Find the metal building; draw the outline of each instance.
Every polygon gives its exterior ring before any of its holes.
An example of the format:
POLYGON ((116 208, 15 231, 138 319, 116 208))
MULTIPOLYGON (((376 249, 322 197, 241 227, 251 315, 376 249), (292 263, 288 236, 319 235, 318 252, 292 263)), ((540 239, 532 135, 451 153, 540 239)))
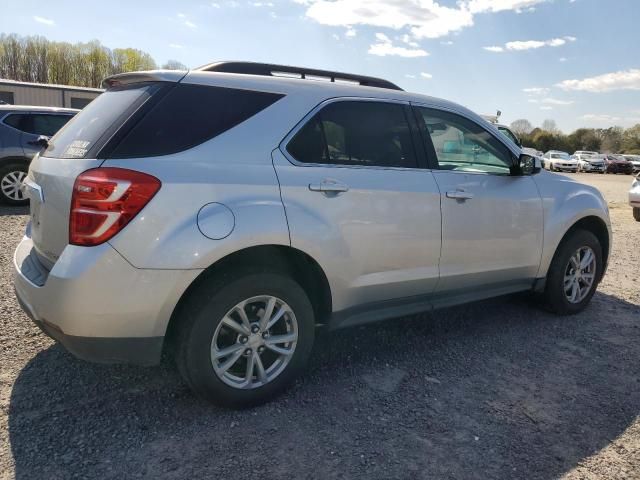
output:
POLYGON ((102 89, 50 84, 43 84, 17 81, 4 79, 0 79, 0 102, 16 105, 46 106, 53 107, 61 107, 81 109, 102 92, 102 89))

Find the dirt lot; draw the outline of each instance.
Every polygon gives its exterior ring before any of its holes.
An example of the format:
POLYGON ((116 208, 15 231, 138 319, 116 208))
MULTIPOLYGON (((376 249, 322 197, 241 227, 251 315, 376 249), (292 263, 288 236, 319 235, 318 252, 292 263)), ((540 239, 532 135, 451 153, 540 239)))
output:
POLYGON ((263 407, 243 412, 225 411, 193 398, 169 364, 156 368, 93 365, 74 359, 33 327, 15 302, 10 279, 11 256, 27 221, 23 210, 0 208, 0 479, 71 478, 262 478, 359 478, 544 479, 562 477, 573 479, 640 478, 640 223, 635 223, 625 201, 631 177, 578 174, 576 178, 599 186, 610 203, 615 235, 610 270, 587 312, 572 318, 556 318, 520 298, 505 298, 368 327, 347 330, 320 339, 309 373, 283 397, 263 407))

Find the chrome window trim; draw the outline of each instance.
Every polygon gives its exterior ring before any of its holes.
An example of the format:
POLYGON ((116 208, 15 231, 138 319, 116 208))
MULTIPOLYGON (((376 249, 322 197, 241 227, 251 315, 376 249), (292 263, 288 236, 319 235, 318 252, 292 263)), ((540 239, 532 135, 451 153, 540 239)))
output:
MULTIPOLYGON (((495 129, 495 132, 478 122, 476 118, 461 110, 447 107, 433 103, 423 102, 414 102, 410 102, 412 107, 421 107, 448 112, 459 116, 475 124, 479 127, 486 131, 506 147, 509 152, 519 159, 521 152, 514 149, 510 144, 511 142, 493 125, 487 122, 491 126, 495 129)), ((479 172, 445 170, 438 168, 436 169, 432 169, 433 173, 442 172, 469 175, 487 175, 505 177, 520 177, 505 173, 479 172)), ((513 146, 518 147, 515 144, 513 146)))
MULTIPOLYGON (((296 160, 288 151, 286 147, 296 134, 322 109, 329 104, 348 101, 354 101, 399 104, 410 107, 412 102, 405 100, 401 100, 371 97, 335 97, 327 99, 317 105, 298 122, 279 144, 277 148, 285 157, 289 162, 295 166, 302 167, 344 168, 375 170, 417 171, 423 172, 431 170, 427 168, 415 167, 368 166, 370 165, 353 165, 322 163, 307 163, 296 160)), ((409 128, 411 128, 409 121, 407 120, 409 128)), ((416 156, 416 164, 418 161, 418 156, 416 156)))

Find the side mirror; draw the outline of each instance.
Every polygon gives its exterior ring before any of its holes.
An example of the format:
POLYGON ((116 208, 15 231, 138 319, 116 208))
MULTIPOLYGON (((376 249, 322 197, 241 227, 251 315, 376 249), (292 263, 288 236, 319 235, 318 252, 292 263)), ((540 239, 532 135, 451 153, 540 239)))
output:
POLYGON ((526 176, 533 175, 539 173, 542 169, 541 158, 522 153, 517 160, 514 170, 515 170, 514 175, 526 176))
POLYGON ((31 145, 38 146, 43 149, 47 148, 49 144, 49 141, 50 137, 43 135, 41 135, 35 140, 27 142, 31 145))

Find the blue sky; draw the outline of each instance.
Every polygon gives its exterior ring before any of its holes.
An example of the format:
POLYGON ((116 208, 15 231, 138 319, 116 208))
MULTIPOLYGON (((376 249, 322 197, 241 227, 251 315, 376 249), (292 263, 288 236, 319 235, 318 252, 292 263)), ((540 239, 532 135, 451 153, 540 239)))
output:
POLYGON ((640 65, 638 29, 640 25, 640 0, 214 0, 99 2, 94 0, 74 1, 4 1, 0 23, 0 32, 27 35, 40 34, 50 39, 74 42, 98 39, 109 48, 132 47, 147 51, 160 63, 175 58, 190 67, 224 59, 260 61, 298 65, 385 77, 408 90, 454 100, 480 113, 493 113, 500 108, 504 124, 523 117, 539 126, 545 118, 554 119, 565 133, 580 127, 630 126, 640 122, 640 65))

